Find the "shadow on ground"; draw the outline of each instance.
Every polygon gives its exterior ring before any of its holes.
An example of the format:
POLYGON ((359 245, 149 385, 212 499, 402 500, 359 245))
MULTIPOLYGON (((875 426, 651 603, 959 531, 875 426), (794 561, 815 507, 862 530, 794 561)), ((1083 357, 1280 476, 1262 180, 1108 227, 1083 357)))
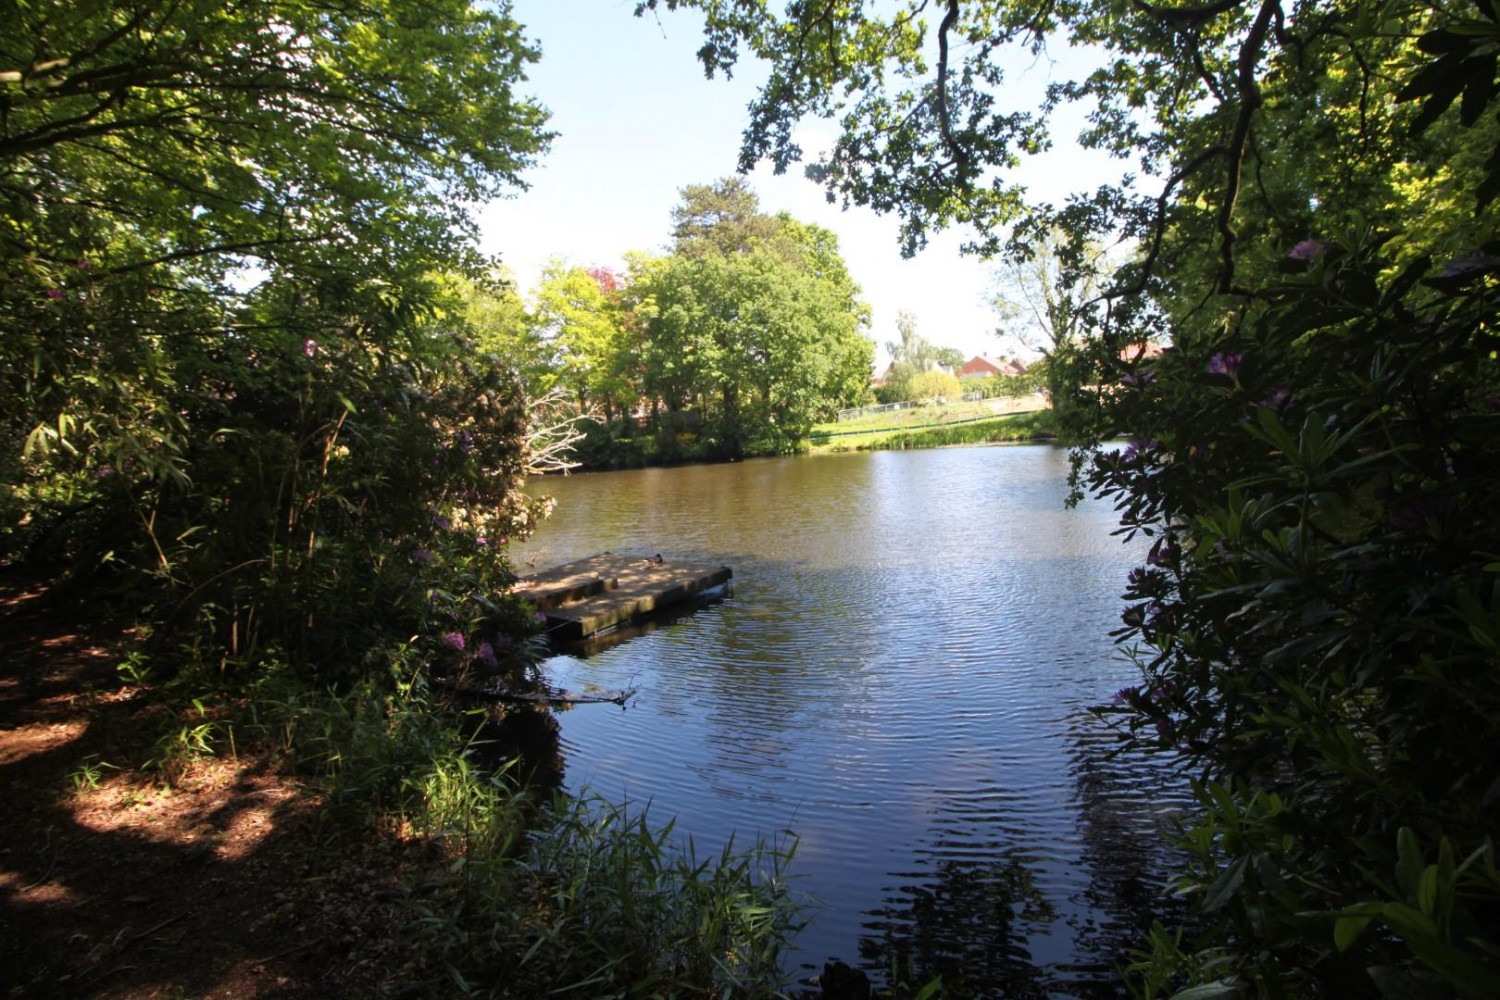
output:
POLYGON ((398 902, 403 854, 421 849, 394 838, 372 837, 356 856, 319 849, 316 797, 295 778, 277 773, 264 756, 211 758, 174 767, 172 785, 138 770, 153 751, 148 734, 163 729, 159 711, 116 677, 117 649, 129 637, 123 628, 91 617, 86 606, 51 606, 33 590, 0 584, 0 786, 7 816, 0 837, 0 993, 23 997, 239 997, 371 995, 406 971, 406 957, 371 949, 401 937, 395 926, 411 918, 398 902))

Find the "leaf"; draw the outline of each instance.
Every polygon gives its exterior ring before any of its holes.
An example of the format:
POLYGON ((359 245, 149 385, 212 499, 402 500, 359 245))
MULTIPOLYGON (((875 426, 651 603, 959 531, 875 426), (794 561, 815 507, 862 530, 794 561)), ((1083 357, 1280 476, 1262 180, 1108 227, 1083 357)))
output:
POLYGON ((1207 889, 1201 908, 1206 912, 1212 912, 1224 906, 1233 896, 1243 881, 1249 858, 1241 857, 1223 871, 1207 889))
POLYGON ((1419 880, 1417 896, 1418 907, 1424 915, 1430 916, 1434 913, 1438 890, 1438 869, 1436 865, 1430 865, 1425 868, 1419 880))
POLYGON ((1333 935, 1335 946, 1339 952, 1344 952, 1356 941, 1370 922, 1370 918, 1366 916, 1346 916, 1336 919, 1333 935))
POLYGON ((1408 827, 1403 827, 1398 831, 1397 840, 1398 861, 1397 866, 1398 883, 1404 893, 1415 894, 1425 867, 1419 845, 1414 831, 1408 827))
POLYGON ((1240 984, 1238 978, 1231 978, 1193 986, 1172 994, 1172 1000, 1216 1000, 1216 998, 1235 997, 1239 996, 1241 992, 1240 984))

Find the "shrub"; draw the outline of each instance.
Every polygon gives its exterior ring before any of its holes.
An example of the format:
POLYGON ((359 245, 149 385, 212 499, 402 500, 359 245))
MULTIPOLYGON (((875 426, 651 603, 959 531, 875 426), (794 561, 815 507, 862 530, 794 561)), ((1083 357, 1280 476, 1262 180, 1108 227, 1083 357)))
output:
POLYGON ((927 401, 951 398, 956 399, 962 391, 959 379, 948 371, 926 371, 913 376, 908 384, 908 397, 914 400, 927 401))
POLYGON ((1121 640, 1140 649, 1143 683, 1120 693, 1113 713, 1137 744, 1179 754, 1199 776, 1200 814, 1183 836, 1193 862, 1179 888, 1197 900, 1207 928, 1186 954, 1160 934, 1144 970, 1148 996, 1172 977, 1237 983, 1264 995, 1457 994, 1488 997, 1500 991, 1500 883, 1492 839, 1500 824, 1500 575, 1500 536, 1493 513, 1500 501, 1500 375, 1492 305, 1500 247, 1437 268, 1425 257, 1397 271, 1374 243, 1354 241, 1320 249, 1316 260, 1291 259, 1250 322, 1207 343, 1182 345, 1130 371, 1099 399, 1113 420, 1136 435, 1127 447, 1097 454, 1087 481, 1118 504, 1127 531, 1153 538, 1147 563, 1131 573, 1121 640))

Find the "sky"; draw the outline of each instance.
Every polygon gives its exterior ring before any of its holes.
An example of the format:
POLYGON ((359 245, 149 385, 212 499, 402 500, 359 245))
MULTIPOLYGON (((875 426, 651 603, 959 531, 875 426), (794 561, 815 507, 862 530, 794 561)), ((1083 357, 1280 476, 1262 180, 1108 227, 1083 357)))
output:
MULTIPOLYGON (((529 189, 483 207, 479 213, 482 249, 499 256, 528 296, 548 260, 558 256, 571 265, 622 267, 626 251, 665 252, 670 235, 670 214, 684 185, 711 182, 735 173, 747 106, 764 71, 754 64, 742 66, 731 80, 706 78, 695 54, 701 42, 700 19, 688 12, 633 17, 634 0, 514 0, 513 15, 543 52, 522 88, 551 111, 552 147, 524 177, 529 189)), ((871 335, 879 346, 896 338, 896 316, 903 309, 916 315, 920 334, 938 346, 955 347, 967 354, 1020 352, 1019 343, 996 336, 997 317, 990 304, 995 266, 958 253, 959 233, 939 234, 913 260, 900 257, 896 218, 828 204, 823 190, 794 167, 779 178, 764 164, 748 177, 766 213, 782 211, 837 232, 845 261, 873 311, 871 335)), ((1024 168, 1020 177, 1036 195, 1060 200, 1069 189, 1097 185, 1103 172, 1120 172, 1103 156, 1068 146, 1024 168)), ((1034 95, 1061 70, 1056 62, 1024 58, 1010 73, 1008 90, 1034 95)), ((804 149, 826 148, 832 133, 826 123, 808 122, 797 132, 804 149)))

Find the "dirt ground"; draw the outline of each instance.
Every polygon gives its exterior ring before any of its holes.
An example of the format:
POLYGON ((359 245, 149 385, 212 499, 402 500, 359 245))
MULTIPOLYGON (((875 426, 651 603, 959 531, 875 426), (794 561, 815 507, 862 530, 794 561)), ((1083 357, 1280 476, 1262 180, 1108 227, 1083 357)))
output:
POLYGON ((253 748, 168 769, 143 767, 154 753, 146 734, 162 731, 161 709, 118 677, 119 648, 130 636, 80 607, 52 607, 37 589, 0 580, 0 954, 0 995, 15 997, 204 998, 418 995, 408 984, 421 958, 402 952, 402 930, 413 918, 400 902, 399 876, 424 848, 396 837, 367 837, 357 851, 319 835, 317 789, 281 772, 253 748))

